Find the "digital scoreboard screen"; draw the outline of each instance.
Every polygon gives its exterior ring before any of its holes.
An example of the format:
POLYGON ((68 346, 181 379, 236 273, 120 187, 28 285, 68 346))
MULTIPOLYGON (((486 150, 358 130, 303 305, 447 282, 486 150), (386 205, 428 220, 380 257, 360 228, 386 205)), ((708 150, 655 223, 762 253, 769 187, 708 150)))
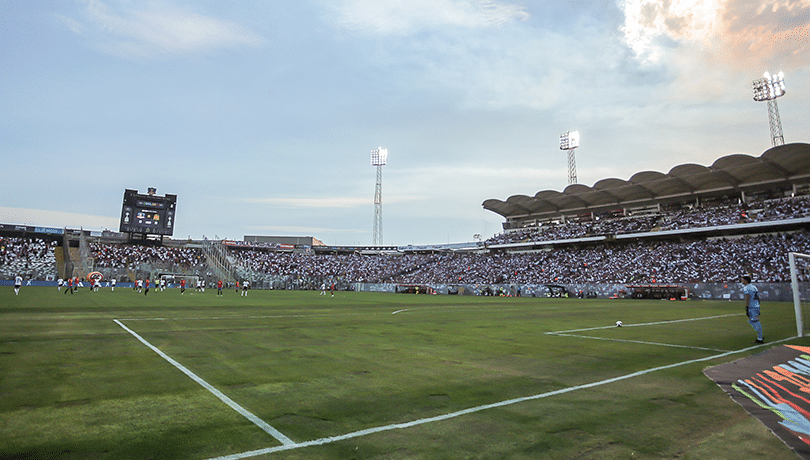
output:
POLYGON ((137 190, 130 190, 125 190, 119 231, 125 233, 132 233, 166 235, 171 236, 173 233, 177 195, 168 194, 163 196, 144 194, 139 194, 137 190))

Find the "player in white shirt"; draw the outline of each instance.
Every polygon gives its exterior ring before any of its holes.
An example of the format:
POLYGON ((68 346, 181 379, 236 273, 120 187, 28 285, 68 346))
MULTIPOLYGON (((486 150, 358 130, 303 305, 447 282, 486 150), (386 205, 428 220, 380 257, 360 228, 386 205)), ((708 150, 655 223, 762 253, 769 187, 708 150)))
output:
POLYGON ((243 281, 243 291, 241 295, 243 296, 247 296, 248 294, 249 287, 250 283, 248 280, 244 280, 246 281, 243 281))
POLYGON ((114 278, 112 278, 110 282, 111 292, 114 292, 115 287, 117 280, 114 278))
POLYGON ((19 291, 23 281, 21 276, 17 275, 15 278, 14 287, 15 295, 19 295, 19 291))
POLYGON ((140 294, 142 291, 143 282, 141 279, 137 279, 139 280, 136 280, 136 284, 137 292, 140 294))
POLYGON ((166 286, 166 279, 161 277, 159 287, 160 285, 160 291, 163 292, 166 286))
POLYGON ((57 283, 57 289, 61 291, 61 287, 63 286, 64 282, 65 281, 61 278, 58 278, 57 283))
POLYGON ((98 279, 94 279, 93 282, 93 292, 98 292, 98 291, 100 287, 100 280, 98 279))

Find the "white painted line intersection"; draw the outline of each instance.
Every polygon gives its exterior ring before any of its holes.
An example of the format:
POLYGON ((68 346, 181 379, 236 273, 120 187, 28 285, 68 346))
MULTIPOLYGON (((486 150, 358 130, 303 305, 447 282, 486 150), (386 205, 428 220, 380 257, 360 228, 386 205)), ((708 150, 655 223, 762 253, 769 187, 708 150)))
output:
MULTIPOLYGON (((478 406, 442 415, 370 428, 335 436, 331 436, 302 442, 294 442, 274 428, 245 409, 192 372, 155 347, 116 319, 117 324, 145 345, 245 417, 279 441, 282 445, 211 458, 210 460, 239 460, 277 452, 328 444, 382 432, 413 427, 454 418, 486 410, 564 394, 571 392, 600 386, 625 380, 658 371, 695 363, 708 361, 756 349, 766 345, 758 345, 738 350, 730 351, 679 345, 577 335, 570 333, 615 328, 615 325, 563 331, 547 332, 545 334, 583 338, 618 341, 653 345, 688 348, 721 353, 710 356, 657 367, 603 380, 524 397, 516 398, 478 406)), ((733 313, 717 316, 636 324, 627 324, 623 327, 634 327, 737 316, 733 313)), ((796 337, 792 337, 771 342, 767 345, 788 341, 796 337)), ((267 317, 298 317, 310 315, 280 315, 267 317)), ((396 310, 392 314, 403 313, 410 309, 396 310)), ((231 318, 217 317, 204 319, 237 319, 231 318)), ((167 320, 167 318, 151 318, 148 320, 167 320)))
MULTIPOLYGON (((276 452, 321 445, 351 439, 376 433, 413 427, 425 424, 449 419, 481 411, 549 397, 617 382, 658 371, 695 363, 708 361, 756 349, 766 345, 758 345, 742 349, 667 365, 644 370, 604 380, 530 396, 512 399, 490 404, 482 405, 459 411, 433 417, 414 420, 409 422, 393 424, 366 429, 337 436, 327 437, 295 444, 272 447, 212 458, 207 460, 238 460, 276 452)), ((768 343, 771 345, 797 338, 792 337, 768 343)))

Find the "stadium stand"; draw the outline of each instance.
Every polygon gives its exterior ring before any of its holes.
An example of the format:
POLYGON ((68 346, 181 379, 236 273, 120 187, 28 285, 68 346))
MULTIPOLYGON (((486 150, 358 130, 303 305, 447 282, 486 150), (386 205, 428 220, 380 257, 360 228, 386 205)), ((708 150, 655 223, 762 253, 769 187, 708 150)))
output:
POLYGON ((160 272, 164 273, 183 274, 199 276, 211 276, 207 261, 200 248, 184 247, 171 247, 151 245, 118 244, 91 242, 90 247, 91 256, 93 260, 93 270, 103 273, 107 279, 114 277, 125 282, 141 277, 145 274, 160 272))
POLYGON ((771 148, 758 157, 740 154, 728 155, 718 159, 709 167, 693 164, 685 164, 674 167, 667 174, 651 171, 637 172, 628 181, 612 178, 600 180, 591 187, 580 184, 569 185, 563 192, 548 190, 538 192, 533 196, 515 195, 504 201, 494 199, 484 200, 483 207, 506 218, 504 230, 517 229, 535 226, 543 222, 575 220, 584 216, 592 218, 609 213, 620 212, 626 216, 638 211, 653 210, 659 212, 669 206, 681 207, 690 203, 696 207, 713 200, 733 197, 747 204, 762 193, 772 198, 801 194, 798 189, 807 187, 810 174, 810 144, 794 143, 771 148), (781 192, 781 196, 773 196, 775 192, 781 192))
MULTIPOLYGON (((438 250, 425 254, 408 253, 396 255, 299 253, 281 250, 277 246, 251 243, 222 245, 228 260, 239 268, 239 279, 251 279, 260 287, 262 278, 268 278, 275 288, 313 289, 325 281, 337 281, 343 286, 353 283, 495 283, 610 282, 631 283, 654 282, 718 282, 726 280, 743 270, 759 274, 759 281, 787 282, 785 254, 790 251, 807 252, 810 245, 806 230, 780 231, 781 226, 760 236, 747 236, 745 227, 735 235, 710 239, 699 238, 692 230, 744 222, 762 224, 800 220, 810 215, 810 196, 756 202, 744 209, 725 202, 700 209, 665 211, 653 216, 607 218, 600 221, 569 222, 502 234, 485 242, 487 251, 451 252, 438 250), (543 241, 555 239, 553 247, 534 254, 513 253, 508 249, 527 248, 526 241, 543 241), (622 242, 609 238, 583 246, 581 237, 597 235, 615 237, 634 232, 634 237, 622 242), (658 235, 665 230, 678 230, 676 241, 645 239, 645 235, 658 235), (742 261, 738 254, 747 254, 742 261)), ((188 246, 167 247, 93 241, 89 243, 92 269, 124 281, 155 270, 214 277, 202 249, 188 246)), ((31 280, 56 276, 55 243, 38 238, 3 237, 0 261, 3 278, 10 279, 20 272, 31 280)), ((75 258, 79 252, 71 248, 75 258)))
POLYGON ((56 258, 54 252, 54 245, 43 239, 37 238, 13 237, 0 237, 0 279, 14 279, 18 274, 26 279, 46 280, 49 276, 52 280, 56 273, 56 258))
POLYGON ((95 270, 123 282, 160 273, 195 275, 211 283, 249 280, 254 288, 297 289, 318 289, 322 283, 336 284, 338 289, 350 289, 357 285, 445 286, 448 293, 462 293, 466 286, 477 286, 480 292, 520 292, 521 287, 545 285, 549 294, 582 291, 583 284, 603 284, 600 295, 606 296, 618 286, 679 285, 689 283, 714 283, 724 287, 743 273, 752 273, 757 283, 789 283, 787 256, 788 252, 810 252, 810 144, 791 144, 767 150, 760 158, 736 154, 718 159, 711 167, 679 165, 666 174, 646 172, 633 175, 630 180, 604 179, 592 187, 570 186, 563 192, 540 191, 534 198, 514 196, 503 202, 487 200, 483 206, 505 216, 504 232, 481 243, 411 247, 336 247, 270 243, 252 237, 255 241, 222 240, 141 242, 134 243, 121 234, 92 236, 87 231, 0 226, 0 277, 10 280, 19 273, 29 279, 53 279, 61 273, 95 270), (43 238, 30 234, 44 231, 43 238))
POLYGON ((696 208, 691 207, 676 209, 669 212, 664 211, 651 215, 620 217, 604 216, 588 217, 563 223, 552 223, 503 233, 487 240, 487 245, 563 240, 583 237, 655 232, 673 230, 705 228, 752 223, 777 222, 786 220, 810 217, 810 196, 795 197, 756 201, 746 204, 733 203, 729 200, 712 205, 696 208))

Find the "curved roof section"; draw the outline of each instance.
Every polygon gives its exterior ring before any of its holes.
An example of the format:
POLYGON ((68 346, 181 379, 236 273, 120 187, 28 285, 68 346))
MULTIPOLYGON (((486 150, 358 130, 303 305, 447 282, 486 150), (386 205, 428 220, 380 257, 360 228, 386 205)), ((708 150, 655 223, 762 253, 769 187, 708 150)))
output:
POLYGON ((615 178, 602 179, 590 187, 580 184, 569 185, 561 192, 551 190, 539 191, 534 196, 516 195, 508 198, 505 202, 497 199, 488 199, 481 205, 486 209, 508 218, 562 214, 572 212, 588 212, 601 209, 687 198, 729 191, 740 191, 769 184, 790 182, 794 180, 810 178, 810 144, 794 143, 771 148, 758 157, 742 154, 733 154, 721 157, 708 167, 695 164, 684 164, 673 167, 667 174, 653 171, 644 171, 636 173, 627 181, 615 178))

